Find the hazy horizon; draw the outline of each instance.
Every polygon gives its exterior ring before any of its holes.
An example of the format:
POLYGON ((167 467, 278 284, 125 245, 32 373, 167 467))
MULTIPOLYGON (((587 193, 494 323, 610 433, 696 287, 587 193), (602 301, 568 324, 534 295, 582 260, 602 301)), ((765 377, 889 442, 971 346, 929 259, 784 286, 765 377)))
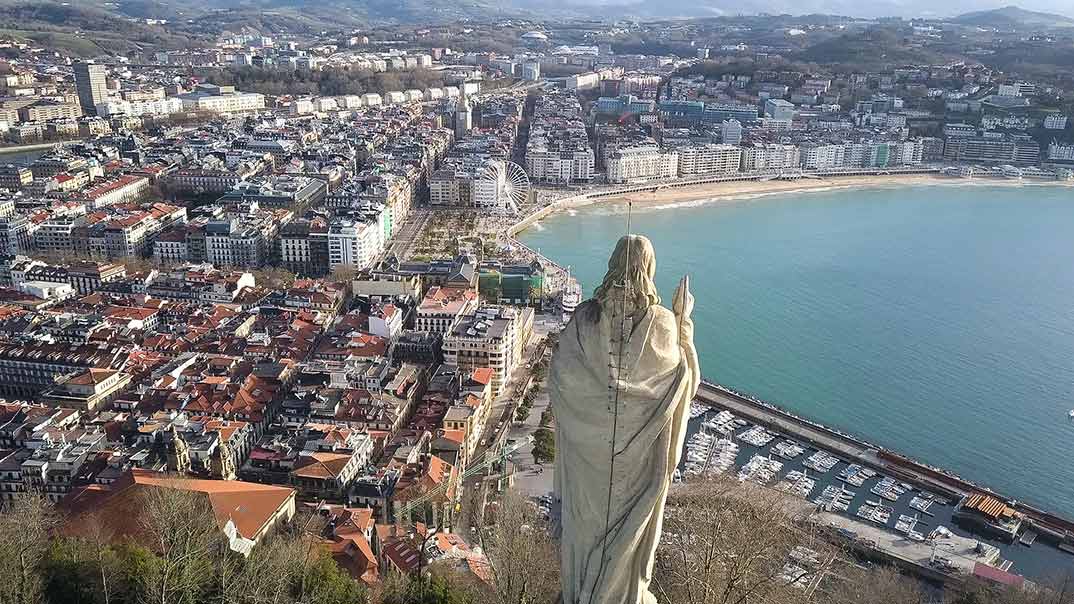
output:
POLYGON ((674 14, 676 10, 684 10, 691 16, 709 15, 714 16, 750 15, 759 14, 789 14, 793 15, 828 14, 867 18, 884 17, 952 17, 971 12, 992 10, 1012 6, 1030 11, 1054 13, 1074 18, 1074 7, 1061 0, 1030 0, 1014 3, 1009 0, 998 0, 994 2, 984 2, 969 0, 958 0, 954 2, 945 2, 942 6, 922 0, 881 0, 867 3, 845 0, 770 0, 755 7, 747 3, 718 0, 698 3, 691 0, 666 0, 658 4, 662 10, 652 10, 657 7, 644 1, 632 0, 554 0, 536 5, 574 7, 617 6, 648 9, 651 13, 674 14))

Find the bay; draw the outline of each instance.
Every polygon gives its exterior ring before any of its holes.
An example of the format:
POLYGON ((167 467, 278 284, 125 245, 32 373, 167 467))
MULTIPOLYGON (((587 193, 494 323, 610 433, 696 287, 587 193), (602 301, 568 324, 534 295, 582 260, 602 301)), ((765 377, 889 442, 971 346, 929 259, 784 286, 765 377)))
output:
MULTIPOLYGON (((1074 189, 1059 185, 939 184, 935 185, 784 193, 752 199, 657 206, 633 205, 632 231, 650 236, 658 254, 658 285, 667 304, 680 275, 689 274, 696 302, 696 340, 705 377, 997 489, 1003 493, 1074 518, 1074 424, 1068 417, 1074 398, 1074 189)), ((603 276, 609 252, 626 228, 626 204, 605 202, 548 218, 520 238, 573 271, 588 295, 603 276)))

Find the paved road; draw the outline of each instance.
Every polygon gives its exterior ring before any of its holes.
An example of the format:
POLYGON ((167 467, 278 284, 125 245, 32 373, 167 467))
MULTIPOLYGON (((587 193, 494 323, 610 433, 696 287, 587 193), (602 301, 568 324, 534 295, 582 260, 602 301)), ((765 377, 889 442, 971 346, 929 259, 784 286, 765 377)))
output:
MULTIPOLYGON (((524 351, 523 367, 513 372, 499 397, 495 400, 482 434, 481 442, 471 459, 473 464, 484 463, 486 452, 490 449, 498 449, 508 439, 523 439, 538 427, 540 414, 548 403, 547 395, 542 393, 538 398, 525 425, 521 426, 514 423, 513 418, 517 401, 513 393, 530 376, 524 365, 534 360, 537 353, 543 349, 544 341, 550 331, 559 331, 561 325, 550 315, 538 315, 535 319, 533 334, 524 351)), ((492 494, 490 485, 483 472, 467 480, 464 486, 464 496, 457 524, 459 530, 469 533, 469 527, 479 525, 482 506, 492 494)), ((522 473, 536 474, 532 458, 532 445, 527 444, 511 455, 512 462, 518 467, 520 463, 525 469, 522 473)), ((545 474, 548 480, 546 493, 551 491, 551 466, 545 474)))
MULTIPOLYGON (((533 447, 532 443, 527 443, 512 456, 515 466, 515 481, 514 488, 519 492, 531 497, 537 497, 551 493, 553 486, 553 464, 544 465, 536 463, 532 453, 533 447)), ((542 390, 535 399, 531 413, 524 424, 513 424, 508 439, 522 439, 531 434, 539 428, 540 417, 544 410, 548 408, 549 402, 547 391, 542 390)))
POLYGON ((425 208, 415 208, 398 232, 392 238, 388 251, 401 259, 407 259, 415 243, 424 231, 432 212, 425 208))

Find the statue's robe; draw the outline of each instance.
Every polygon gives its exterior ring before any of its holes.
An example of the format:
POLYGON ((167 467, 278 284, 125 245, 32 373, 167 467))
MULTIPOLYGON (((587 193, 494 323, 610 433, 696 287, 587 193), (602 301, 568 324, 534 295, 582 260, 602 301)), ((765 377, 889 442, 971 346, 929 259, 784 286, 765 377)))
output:
POLYGON ((561 502, 561 567, 564 604, 656 604, 650 589, 654 554, 660 538, 663 511, 672 476, 680 460, 692 400, 700 379, 693 343, 693 328, 689 316, 681 319, 666 308, 654 305, 623 322, 619 304, 600 305, 592 300, 580 306, 560 337, 551 366, 549 391, 556 422, 555 494, 561 502), (613 423, 615 427, 615 460, 612 464, 613 423), (623 343, 620 361, 620 334, 626 332, 623 343))

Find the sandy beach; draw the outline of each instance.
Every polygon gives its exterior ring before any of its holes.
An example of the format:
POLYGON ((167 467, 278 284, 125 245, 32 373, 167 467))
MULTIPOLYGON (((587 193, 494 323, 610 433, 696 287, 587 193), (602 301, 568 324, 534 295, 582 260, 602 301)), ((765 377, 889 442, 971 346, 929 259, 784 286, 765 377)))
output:
POLYGON ((792 181, 740 181, 708 184, 688 187, 659 189, 655 192, 638 192, 600 198, 589 203, 617 202, 622 203, 629 202, 658 205, 705 200, 718 201, 733 201, 744 196, 762 195, 815 190, 828 190, 850 188, 900 187, 927 185, 1027 186, 1037 185, 1070 186, 1069 182, 1026 180, 1013 180, 994 178, 959 179, 947 176, 914 174, 910 175, 859 176, 836 177, 817 179, 804 179, 792 181))
POLYGON ((985 176, 965 179, 935 174, 889 174, 891 175, 845 176, 812 179, 757 181, 732 181, 625 193, 588 199, 581 193, 573 197, 569 196, 542 208, 513 224, 505 225, 504 234, 510 240, 536 223, 554 214, 596 204, 615 204, 636 203, 642 206, 672 206, 676 204, 719 203, 732 203, 764 196, 815 191, 827 191, 843 189, 891 188, 921 186, 979 186, 983 187, 1006 186, 1059 186, 1074 187, 1074 181, 1064 181, 1029 179, 1019 180, 985 176))

